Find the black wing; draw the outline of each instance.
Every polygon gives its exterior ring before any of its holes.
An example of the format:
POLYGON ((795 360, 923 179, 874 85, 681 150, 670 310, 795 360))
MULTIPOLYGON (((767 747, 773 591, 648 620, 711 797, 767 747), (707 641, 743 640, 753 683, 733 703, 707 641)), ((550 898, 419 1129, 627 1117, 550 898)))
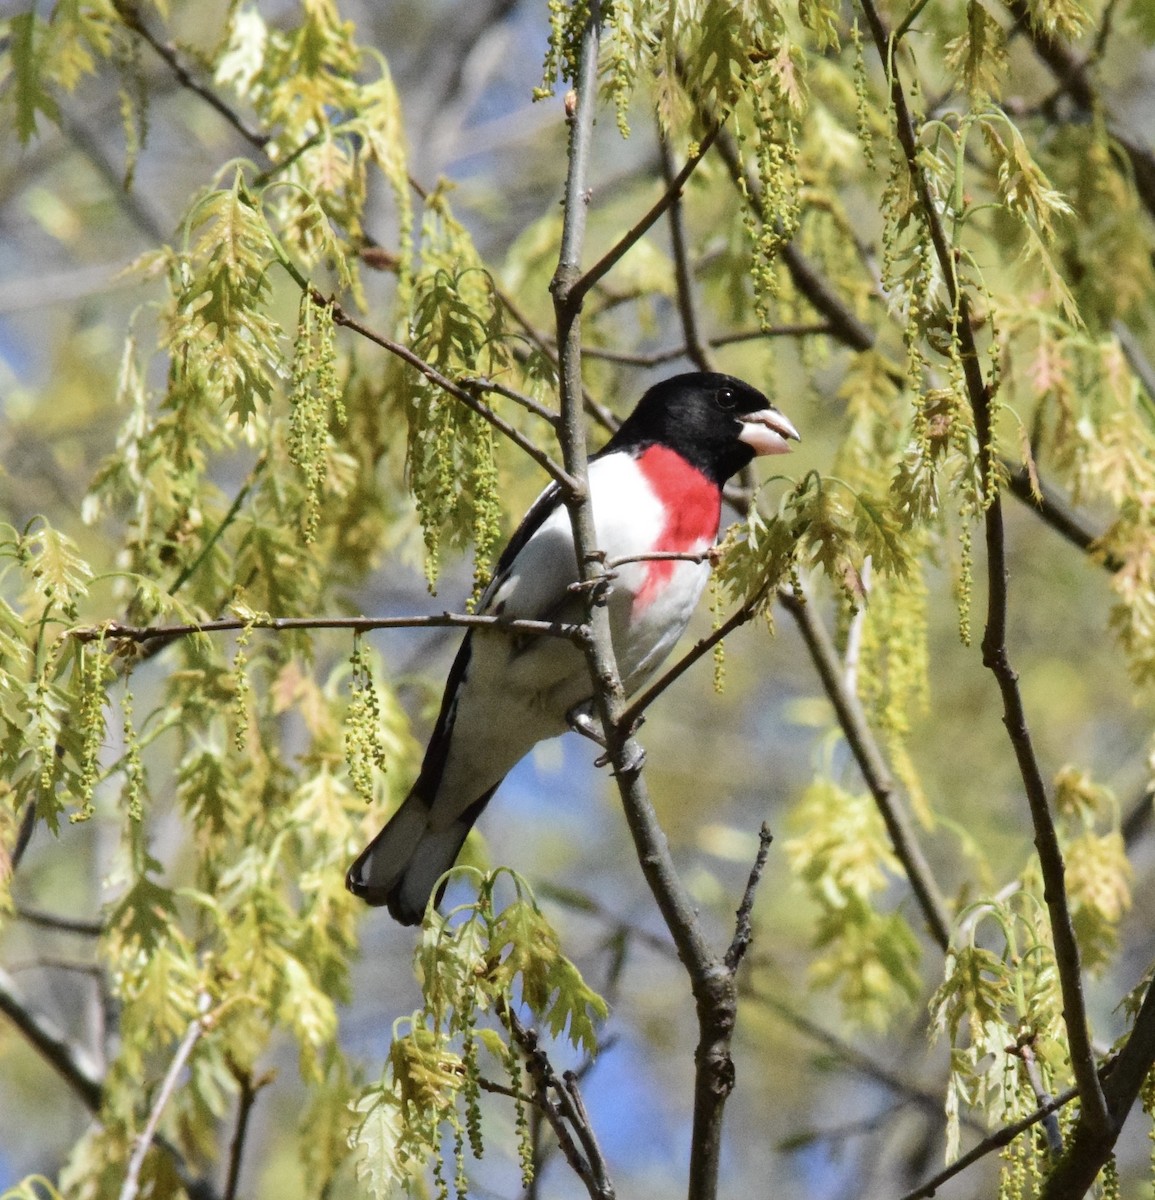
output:
MULTIPOLYGON (((468 630, 448 673, 439 714, 424 756, 420 773, 413 790, 426 797, 428 804, 435 796, 448 752, 457 698, 467 676, 472 650, 473 630, 468 630)), ((516 557, 560 502, 560 489, 556 483, 550 483, 530 507, 502 552, 479 604, 478 612, 486 612, 492 598, 505 580, 516 557)))

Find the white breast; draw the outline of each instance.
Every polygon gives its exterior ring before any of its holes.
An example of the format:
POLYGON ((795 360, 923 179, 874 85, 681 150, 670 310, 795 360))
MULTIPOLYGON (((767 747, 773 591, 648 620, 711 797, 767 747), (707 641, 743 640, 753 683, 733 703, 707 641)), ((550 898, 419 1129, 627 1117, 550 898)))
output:
MULTIPOLYGON (((539 740, 564 732, 568 712, 589 698, 591 687, 585 658, 569 641, 539 637, 527 645, 501 632, 474 631, 468 672, 457 699, 452 742, 438 794, 472 799, 500 780, 539 740)), ((627 695, 637 689, 671 651, 691 616, 708 578, 708 566, 690 562, 662 563, 669 576, 658 589, 647 589, 643 604, 638 601, 653 563, 637 562, 616 565, 609 602, 611 633, 619 669, 627 695)), ((561 505, 550 514, 518 554, 506 575, 487 598, 486 608, 514 618, 578 620, 582 616, 581 603, 567 587, 578 579, 569 512, 561 505)), ((589 479, 598 544, 609 561, 652 552, 666 524, 663 507, 635 463, 625 455, 609 455, 590 464, 589 479)), ((693 550, 705 551, 708 540, 693 550)))

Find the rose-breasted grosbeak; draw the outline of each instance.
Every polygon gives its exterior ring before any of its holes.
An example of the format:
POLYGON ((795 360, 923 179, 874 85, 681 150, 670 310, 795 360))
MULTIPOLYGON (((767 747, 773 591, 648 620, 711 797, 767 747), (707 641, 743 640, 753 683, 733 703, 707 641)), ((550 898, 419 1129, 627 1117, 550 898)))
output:
MULTIPOLYGON (((468 833, 507 773, 538 741, 562 733, 592 695, 585 656, 568 640, 476 628, 468 631, 450 671, 440 712, 416 782, 402 806, 348 870, 347 887, 370 904, 383 905, 403 924, 418 924, 440 877, 452 866, 468 833)), ((785 453, 798 434, 791 422, 757 390, 732 376, 715 373, 686 373, 652 386, 604 448, 590 459, 588 478, 598 545, 610 561, 658 553, 700 554, 714 544, 719 529, 723 484, 757 455, 785 453)), ((709 564, 675 559, 645 559, 615 566, 608 603, 613 646, 626 694, 636 691, 672 649, 683 632, 707 582, 709 564)), ((520 619, 581 621, 584 601, 571 588, 578 574, 569 514, 554 483, 538 497, 502 554, 478 611, 520 619)))

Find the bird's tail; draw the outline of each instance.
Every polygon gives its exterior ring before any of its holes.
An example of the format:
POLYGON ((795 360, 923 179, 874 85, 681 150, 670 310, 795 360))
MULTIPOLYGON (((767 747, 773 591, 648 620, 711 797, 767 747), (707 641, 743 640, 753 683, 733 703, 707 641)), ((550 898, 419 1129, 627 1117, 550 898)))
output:
MULTIPOLYGON (((429 800, 415 787, 395 814, 356 859, 347 872, 346 883, 349 890, 372 906, 385 906, 396 921, 406 925, 420 924, 439 878, 452 867, 470 830, 495 790, 496 785, 447 826, 436 828, 432 825, 429 800)), ((436 902, 440 902, 444 884, 438 891, 436 902)))

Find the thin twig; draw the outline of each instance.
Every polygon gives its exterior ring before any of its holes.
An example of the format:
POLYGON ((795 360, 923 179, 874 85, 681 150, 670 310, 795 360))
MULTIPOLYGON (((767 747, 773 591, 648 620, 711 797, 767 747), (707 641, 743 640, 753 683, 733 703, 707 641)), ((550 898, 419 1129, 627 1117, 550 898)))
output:
POLYGON ((894 783, 882 753, 866 720, 857 697, 846 689, 841 663, 825 627, 811 603, 798 597, 790 588, 779 591, 779 600, 795 620, 806 643, 828 697, 833 705, 844 735, 887 828, 893 849, 903 866, 932 938, 944 952, 950 944, 950 924, 949 911, 920 845, 913 826, 894 794, 894 783))
MULTIPOLYGON (((829 322, 811 322, 807 323, 790 323, 757 330, 748 330, 713 336, 705 341, 712 350, 735 344, 756 340, 829 335, 835 331, 829 322)), ((641 367, 653 367, 683 358, 692 358, 687 345, 682 345, 648 353, 619 351, 604 347, 585 346, 583 352, 586 357, 641 367)))
POLYGON ((88 937, 98 937, 102 935, 105 927, 102 922, 64 916, 17 903, 15 913, 18 918, 37 926, 88 937))
POLYGON ((556 428, 560 420, 558 413, 541 404, 532 397, 499 381, 481 377, 467 377, 460 381, 464 387, 493 392, 512 400, 529 412, 547 421, 551 426, 556 428))
POLYGON ((196 572, 239 513, 242 505, 268 463, 268 453, 262 453, 253 465, 226 512, 211 534, 205 541, 195 558, 181 570, 167 590, 170 596, 175 595, 196 572))
POLYGON ((1045 1119, 1078 1097, 1078 1089, 1073 1087, 1054 1098, 1048 1105, 1004 1127, 985 1138, 970 1150, 920 1185, 902 1196, 900 1200, 922 1200, 935 1196, 941 1186, 986 1156, 1008 1145, 1024 1132, 1045 1119))
MULTIPOLYGON (((709 353, 699 333, 696 310, 693 300, 692 285, 680 193, 670 203, 667 213, 674 264, 677 301, 685 342, 686 354, 701 372, 714 369, 709 353)), ((662 172, 668 189, 674 187, 676 178, 672 150, 667 139, 663 137, 660 142, 662 172)))
POLYGON ((582 1181, 593 1200, 614 1200, 615 1192, 591 1129, 583 1107, 575 1104, 573 1096, 558 1078, 546 1054, 541 1048, 535 1031, 524 1026, 510 1006, 501 1003, 498 1014, 525 1057, 527 1067, 536 1089, 536 1101, 554 1131, 559 1147, 571 1167, 582 1181), (575 1134, 581 1142, 585 1155, 573 1140, 575 1134))
POLYGON ((572 492, 577 486, 573 477, 548 454, 473 394, 468 388, 455 383, 404 345, 372 329, 353 317, 334 299, 315 294, 316 302, 330 305, 335 324, 348 328, 400 358, 437 386, 479 415, 527 454, 567 491, 572 492))
POLYGON ((634 728, 649 706, 682 675, 727 636, 752 619, 757 613, 762 600, 758 596, 748 600, 710 634, 700 640, 656 680, 632 699, 619 718, 620 729, 627 730, 634 728))
POLYGON ((115 7, 127 27, 144 40, 166 64, 175 77, 185 89, 196 95, 211 107, 254 148, 265 152, 271 139, 266 135, 247 126, 239 116, 212 90, 196 81, 180 61, 174 46, 163 42, 148 29, 136 5, 129 0, 115 0, 115 7))
POLYGON ((764 871, 773 837, 768 825, 763 821, 759 831, 759 848, 750 872, 742 899, 736 913, 735 933, 723 961, 732 974, 736 972, 752 940, 753 934, 751 916, 757 887, 764 871))
POLYGON ((607 253, 573 284, 569 296, 570 302, 579 306, 591 288, 611 270, 672 205, 679 196, 690 176, 718 137, 723 123, 715 122, 700 141, 695 151, 670 183, 663 195, 607 253))
POLYGON ((1038 480, 1038 495, 1027 469, 1003 460, 1002 465, 1005 471, 1009 490, 1054 530, 1089 556, 1099 561, 1106 570, 1113 573, 1121 569, 1124 563, 1116 556, 1100 549, 1101 534, 1093 530, 1068 506, 1055 488, 1043 480, 1038 480))
POLYGON ((230 1147, 228 1171, 222 1200, 235 1200, 237 1192, 251 1114, 260 1091, 274 1080, 274 1072, 267 1072, 254 1079, 248 1071, 241 1071, 233 1067, 233 1073, 239 1084, 237 1113, 233 1136, 230 1147))
POLYGON ((584 626, 569 623, 504 618, 497 615, 444 613, 421 616, 397 617, 309 617, 277 618, 261 616, 250 618, 221 618, 208 621, 155 626, 132 626, 113 621, 97 626, 77 627, 70 631, 71 636, 80 642, 90 642, 98 639, 144 643, 157 639, 171 639, 201 634, 258 629, 282 632, 309 630, 345 630, 361 633, 384 629, 457 627, 490 629, 515 634, 519 633, 562 638, 581 643, 585 640, 584 626))
MULTIPOLYGON (((1035 1036, 1032 1032, 1029 1037, 1021 1039, 1015 1044, 1007 1047, 1007 1053, 1020 1060, 1036 1101, 1037 1108, 1045 1111, 1053 1102, 1054 1098, 1045 1087, 1033 1046, 1035 1036)), ((1054 1112, 1049 1112, 1043 1121, 1049 1152, 1052 1158, 1057 1158, 1061 1154, 1063 1147, 1063 1139, 1058 1119, 1054 1112)))
POLYGON ((609 1176, 606 1162, 584 1103, 578 1084, 579 1075, 574 1070, 567 1070, 562 1076, 562 1087, 569 1102, 570 1109, 575 1115, 577 1129, 601 1195, 612 1197, 615 1191, 609 1176))
POLYGON ((154 1140, 163 1112, 176 1088, 179 1077, 197 1042, 205 1031, 204 1017, 199 1016, 191 1022, 173 1057, 149 1114, 144 1129, 137 1139, 133 1149, 119 1195, 119 1200, 135 1200, 140 1184, 140 1174, 146 1155, 154 1140))
POLYGON ((49 1017, 32 1009, 23 999, 15 982, 7 971, 0 967, 0 1011, 6 1015, 50 1066, 58 1073, 91 1112, 99 1113, 102 1097, 102 1082, 95 1066, 83 1050, 71 1042, 49 1017))
POLYGON ((712 549, 699 553, 667 551, 656 551, 607 559, 606 564, 607 570, 613 570, 620 566, 632 563, 656 561, 678 561, 699 564, 713 561, 716 552, 712 549))

